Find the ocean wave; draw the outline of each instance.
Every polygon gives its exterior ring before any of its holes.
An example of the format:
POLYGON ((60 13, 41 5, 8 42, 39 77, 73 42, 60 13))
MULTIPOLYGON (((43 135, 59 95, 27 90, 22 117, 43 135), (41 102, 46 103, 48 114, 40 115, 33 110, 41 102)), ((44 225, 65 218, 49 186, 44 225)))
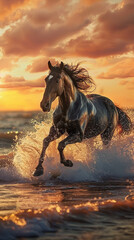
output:
MULTIPOLYGON (((127 219, 133 218, 134 210, 134 200, 117 201, 115 200, 106 200, 104 201, 96 201, 78 204, 78 205, 62 207, 58 204, 54 206, 49 205, 49 207, 42 209, 33 209, 21 210, 12 214, 6 216, 0 217, 0 240, 13 239, 13 240, 19 237, 38 237, 47 232, 57 232, 59 228, 65 229, 64 228, 73 230, 74 227, 76 231, 80 231, 79 227, 79 223, 82 224, 82 223, 87 224, 87 229, 85 228, 86 231, 90 231, 96 223, 96 215, 99 223, 103 220, 108 216, 114 226, 114 222, 113 218, 120 219, 125 216, 124 222, 126 218, 127 219)), ((120 226, 120 222, 115 221, 115 225, 116 227, 120 226)))
MULTIPOLYGON (((83 142, 67 146, 65 150, 65 156, 73 161, 73 168, 67 168, 60 164, 59 154, 57 150, 58 144, 62 137, 50 144, 47 150, 43 165, 44 169, 44 174, 37 178, 33 177, 33 173, 38 162, 41 151, 43 138, 48 134, 51 124, 49 119, 48 124, 43 122, 35 124, 33 128, 23 135, 19 137, 15 145, 10 153, 0 155, 0 181, 3 197, 1 201, 0 232, 0 240, 15 240, 20 237, 22 238, 39 237, 49 233, 53 234, 46 239, 48 239, 101 239, 96 237, 99 232, 95 229, 101 229, 101 233, 105 234, 105 239, 109 238, 114 239, 115 235, 114 229, 118 233, 122 233, 117 237, 121 240, 129 227, 129 239, 133 239, 133 226, 132 222, 134 211, 133 182, 129 179, 134 179, 134 146, 133 131, 130 135, 122 136, 115 134, 108 148, 103 147, 100 137, 83 141, 83 142), (59 191, 61 187, 65 196, 68 194, 67 187, 78 187, 79 197, 73 188, 68 198, 63 198, 59 191), (69 231, 74 234, 72 238, 67 237, 62 233, 61 228, 64 232, 69 231), (119 182, 108 186, 110 179, 118 179, 119 182), (84 185, 86 181, 89 187, 88 194, 80 183, 84 185), (82 237, 80 235, 84 230, 87 235, 82 237), (91 233, 94 228, 94 236, 91 238, 91 233), (112 232, 109 231, 109 226, 111 226, 112 232), (38 186, 33 189, 31 185, 38 186), (7 196, 11 196, 10 202, 7 196), (53 190, 49 187, 53 185, 53 190), (27 191, 25 190, 28 182, 27 191), (108 232, 105 231, 106 225, 108 232), (13 187, 11 183, 15 183, 13 187), (17 186, 19 190, 16 192, 17 186), (5 185, 7 188, 5 192, 5 185), (82 192, 83 188, 85 192, 82 192)), ((9 134, 9 140, 14 138, 15 134, 9 134)), ((5 141, 8 137, 5 135, 5 141)))
MULTIPOLYGON (((44 169, 44 175, 38 178, 38 179, 42 181, 46 181, 54 178, 58 179, 62 181, 77 182, 86 181, 101 181, 105 178, 129 178, 134 177, 134 144, 133 133, 129 135, 123 136, 115 135, 111 142, 111 144, 108 148, 104 148, 101 141, 100 137, 93 139, 85 140, 81 143, 71 144, 73 145, 68 145, 64 151, 67 159, 71 159, 74 164, 72 168, 67 168, 60 163, 59 154, 57 150, 58 143, 63 137, 51 143, 47 149, 46 154, 43 165, 44 169)), ((35 124, 34 129, 33 129, 25 134, 25 136, 21 137, 16 144, 15 148, 13 150, 13 154, 12 158, 5 154, 5 162, 4 160, 4 156, 0 156, 0 172, 2 172, 2 177, 3 181, 12 181, 11 175, 11 163, 12 165, 12 174, 14 171, 13 180, 15 179, 15 175, 24 181, 24 178, 27 182, 36 180, 33 176, 33 172, 37 165, 38 161, 41 151, 43 138, 48 134, 51 124, 47 124, 43 122, 35 124), (3 162, 7 163, 6 166, 6 172, 3 166, 3 162), (8 169, 8 164, 10 165, 8 169)), ((9 134, 9 138, 15 137, 14 133, 9 134)))

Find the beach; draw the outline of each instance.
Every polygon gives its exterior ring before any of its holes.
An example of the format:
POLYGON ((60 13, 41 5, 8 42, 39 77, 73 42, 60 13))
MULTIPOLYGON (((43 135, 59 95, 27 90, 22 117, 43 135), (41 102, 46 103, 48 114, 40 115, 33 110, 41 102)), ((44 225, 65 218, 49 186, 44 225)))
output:
MULTIPOLYGON (((44 114, 40 112, 1 112, 0 117, 0 216, 0 240, 13 239, 35 239, 39 240, 44 239, 50 240, 51 239, 76 239, 80 240, 91 239, 133 239, 134 235, 134 230, 133 226, 134 220, 134 156, 133 151, 134 145, 133 132, 129 135, 123 136, 119 136, 116 131, 109 147, 104 149, 100 137, 82 141, 84 142, 67 146, 65 153, 66 157, 72 160, 75 165, 71 168, 67 168, 60 164, 59 155, 57 149, 57 145, 60 140, 51 143, 47 150, 43 165, 44 169, 44 175, 37 178, 33 177, 33 172, 38 162, 42 146, 42 140, 48 134, 52 121, 52 111, 48 114, 44 114)), ((126 111, 133 121, 134 117, 134 111, 130 109, 126 111)))

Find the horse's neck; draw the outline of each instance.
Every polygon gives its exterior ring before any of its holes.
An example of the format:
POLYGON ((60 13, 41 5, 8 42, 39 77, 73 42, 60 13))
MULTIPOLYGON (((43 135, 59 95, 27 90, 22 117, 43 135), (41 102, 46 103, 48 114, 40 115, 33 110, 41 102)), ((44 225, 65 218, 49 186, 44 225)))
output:
POLYGON ((66 114, 70 105, 73 101, 75 101, 77 90, 72 81, 69 77, 65 75, 64 82, 64 90, 62 94, 59 98, 59 104, 61 108, 63 115, 67 115, 66 114))

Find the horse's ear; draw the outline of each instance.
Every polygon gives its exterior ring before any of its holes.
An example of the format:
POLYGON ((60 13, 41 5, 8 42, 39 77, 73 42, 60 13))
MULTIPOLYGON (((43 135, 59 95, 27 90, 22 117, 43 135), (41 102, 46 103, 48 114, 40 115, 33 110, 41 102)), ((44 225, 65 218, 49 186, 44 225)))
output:
POLYGON ((52 65, 50 61, 48 61, 48 66, 50 70, 52 69, 52 65))
POLYGON ((63 70, 64 66, 64 63, 62 61, 60 64, 60 70, 63 70))

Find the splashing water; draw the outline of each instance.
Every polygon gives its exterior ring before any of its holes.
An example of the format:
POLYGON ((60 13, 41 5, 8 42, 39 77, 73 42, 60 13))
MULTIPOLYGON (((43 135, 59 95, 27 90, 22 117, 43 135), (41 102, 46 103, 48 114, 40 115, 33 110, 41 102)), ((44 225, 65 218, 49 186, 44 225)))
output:
MULTIPOLYGON (((41 151, 43 138, 47 136, 52 123, 49 116, 47 122, 35 123, 32 129, 29 124, 29 130, 17 142, 14 150, 14 154, 7 154, 0 168, 0 191, 1 195, 0 202, 0 240, 24 238, 49 239, 77 239, 81 240, 86 239, 114 239, 115 235, 119 239, 134 239, 133 228, 134 204, 134 182, 132 177, 134 177, 134 149, 133 133, 127 136, 120 137, 116 132, 108 148, 103 147, 100 137, 92 139, 86 140, 80 143, 69 145, 65 148, 65 154, 66 158, 71 159, 74 164, 72 168, 68 168, 60 164, 59 154, 57 150, 58 143, 64 136, 50 144, 47 150, 43 165, 44 169, 43 176, 36 178, 31 175, 37 165, 41 151)), ((4 156, 0 155, 0 161, 4 156)))
MULTIPOLYGON (((57 149, 58 143, 66 136, 63 136, 59 139, 51 143, 47 149, 43 165, 44 169, 44 175, 39 178, 42 180, 48 180, 52 178, 57 177, 62 180, 73 182, 80 181, 99 181, 106 177, 114 178, 123 177, 125 178, 134 176, 134 153, 133 149, 134 149, 133 133, 128 136, 119 137, 121 136, 115 134, 115 135, 111 142, 110 146, 107 148, 102 146, 101 138, 99 137, 93 139, 85 140, 81 143, 72 144, 67 146, 64 151, 66 158, 72 160, 74 164, 73 168, 68 168, 60 164, 60 158, 57 149)), ((34 131, 30 131, 17 143, 13 163, 17 171, 22 178, 30 181, 34 179, 32 175, 35 168, 37 166, 42 147, 42 142, 44 138, 48 135, 49 130, 51 126, 51 123, 46 123, 43 122, 34 124, 34 131)))

